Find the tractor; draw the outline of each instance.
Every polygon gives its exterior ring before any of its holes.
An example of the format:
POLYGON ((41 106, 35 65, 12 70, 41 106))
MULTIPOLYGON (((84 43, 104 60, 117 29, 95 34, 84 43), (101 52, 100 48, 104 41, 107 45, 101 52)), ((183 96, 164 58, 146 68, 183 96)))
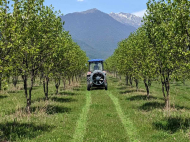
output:
POLYGON ((89 70, 87 74, 87 89, 89 92, 92 87, 101 88, 105 88, 106 91, 108 88, 108 86, 106 76, 106 71, 104 71, 103 66, 103 61, 105 60, 101 59, 93 59, 88 61, 89 63, 89 70))

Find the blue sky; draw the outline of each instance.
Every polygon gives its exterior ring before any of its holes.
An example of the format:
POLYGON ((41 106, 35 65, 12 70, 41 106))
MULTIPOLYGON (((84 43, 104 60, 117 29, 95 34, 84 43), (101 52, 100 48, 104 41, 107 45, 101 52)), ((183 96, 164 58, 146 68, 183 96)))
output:
MULTIPOLYGON (((114 12, 115 13, 123 12, 126 13, 131 13, 138 16, 143 17, 144 14, 146 10, 146 3, 149 1, 147 0, 45 0, 44 5, 50 6, 52 3, 52 5, 56 11, 60 10, 62 14, 66 15, 66 14, 70 13, 77 12, 85 11, 89 9, 96 8, 103 12, 108 13, 114 12)), ((14 3, 10 0, 12 2, 9 4, 13 4, 14 3)), ((12 9, 11 7, 10 9, 12 9)))
POLYGON ((138 16, 140 16, 142 17, 146 9, 146 4, 148 0, 45 0, 45 2, 44 4, 48 6, 52 4, 55 10, 60 10, 62 14, 66 14, 75 12, 79 12, 94 8, 96 8, 106 13, 114 12, 115 13, 121 12, 128 13, 132 13, 138 16))

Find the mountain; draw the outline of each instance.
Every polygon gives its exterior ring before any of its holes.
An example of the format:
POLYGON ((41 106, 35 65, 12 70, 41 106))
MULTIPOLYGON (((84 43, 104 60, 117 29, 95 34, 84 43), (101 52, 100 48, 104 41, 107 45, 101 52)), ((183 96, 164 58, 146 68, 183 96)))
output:
POLYGON ((91 9, 86 11, 80 12, 71 13, 64 16, 61 16, 62 21, 65 21, 64 29, 70 33, 73 39, 80 45, 83 45, 80 47, 86 50, 87 54, 88 55, 92 55, 94 56, 89 56, 89 58, 101 58, 105 59, 112 55, 114 51, 117 47, 118 42, 128 37, 130 33, 136 30, 136 28, 130 25, 123 24, 120 22, 116 20, 107 14, 102 12, 97 9, 91 9), (82 40, 83 44, 79 42, 81 42, 82 40))
POLYGON ((97 54, 99 54, 98 51, 97 51, 92 47, 84 42, 76 39, 73 39, 74 41, 75 42, 80 46, 83 51, 85 51, 87 56, 92 58, 96 58, 97 54))
POLYGON ((144 19, 142 18, 129 13, 121 13, 123 12, 119 13, 113 13, 113 12, 109 14, 111 17, 120 22, 126 25, 130 25, 136 27, 137 28, 139 27, 144 23, 140 22, 144 19))

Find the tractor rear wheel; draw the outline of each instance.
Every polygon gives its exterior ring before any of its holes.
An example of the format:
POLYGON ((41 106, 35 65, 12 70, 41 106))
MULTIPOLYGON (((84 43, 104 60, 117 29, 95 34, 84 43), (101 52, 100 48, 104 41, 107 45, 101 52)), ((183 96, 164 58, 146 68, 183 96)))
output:
POLYGON ((90 87, 91 87, 89 83, 87 86, 87 90, 90 91, 90 87))
POLYGON ((107 84, 106 86, 105 84, 105 90, 109 89, 108 88, 107 84))

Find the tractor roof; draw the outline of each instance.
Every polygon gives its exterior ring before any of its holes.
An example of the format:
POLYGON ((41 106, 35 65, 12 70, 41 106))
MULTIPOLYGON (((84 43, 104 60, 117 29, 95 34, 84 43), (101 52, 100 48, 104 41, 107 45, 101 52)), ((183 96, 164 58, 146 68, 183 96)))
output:
POLYGON ((101 59, 90 59, 92 60, 88 60, 88 62, 101 62, 102 61, 103 62, 105 60, 101 59))

